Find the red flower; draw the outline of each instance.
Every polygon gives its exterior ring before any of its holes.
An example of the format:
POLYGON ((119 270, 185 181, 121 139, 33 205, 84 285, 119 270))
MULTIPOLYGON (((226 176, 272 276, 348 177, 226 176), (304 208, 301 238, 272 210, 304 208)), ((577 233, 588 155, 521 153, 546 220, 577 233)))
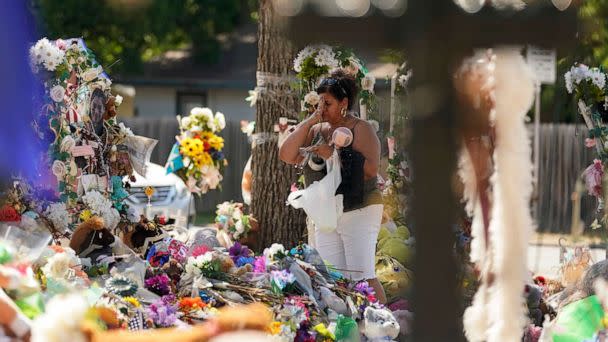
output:
POLYGON ((164 225, 166 224, 166 218, 165 216, 162 216, 158 217, 158 220, 159 224, 164 225))
POLYGON ((0 210, 0 222, 20 222, 21 220, 21 216, 13 207, 8 205, 4 205, 0 210))

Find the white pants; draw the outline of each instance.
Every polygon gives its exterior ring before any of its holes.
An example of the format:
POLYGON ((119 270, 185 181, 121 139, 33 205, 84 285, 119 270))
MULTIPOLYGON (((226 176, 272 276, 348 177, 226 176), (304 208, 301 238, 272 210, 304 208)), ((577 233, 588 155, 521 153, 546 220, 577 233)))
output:
POLYGON ((339 219, 337 229, 332 232, 325 232, 315 229, 316 248, 320 254, 322 258, 329 262, 346 277, 356 281, 375 278, 375 255, 377 238, 380 228, 383 210, 383 204, 377 204, 344 213, 339 219))

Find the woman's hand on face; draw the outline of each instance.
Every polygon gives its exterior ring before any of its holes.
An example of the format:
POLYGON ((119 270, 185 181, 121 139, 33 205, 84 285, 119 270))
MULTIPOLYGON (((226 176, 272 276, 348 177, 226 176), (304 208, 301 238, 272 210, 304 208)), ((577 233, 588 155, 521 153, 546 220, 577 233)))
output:
POLYGON ((332 155, 334 150, 333 146, 331 146, 327 144, 319 144, 321 145, 316 145, 312 146, 307 149, 308 152, 311 152, 316 154, 325 160, 329 159, 332 155))
POLYGON ((312 115, 311 117, 312 117, 315 123, 320 123, 324 121, 323 114, 325 110, 325 101, 322 95, 321 94, 319 102, 316 109, 312 115))

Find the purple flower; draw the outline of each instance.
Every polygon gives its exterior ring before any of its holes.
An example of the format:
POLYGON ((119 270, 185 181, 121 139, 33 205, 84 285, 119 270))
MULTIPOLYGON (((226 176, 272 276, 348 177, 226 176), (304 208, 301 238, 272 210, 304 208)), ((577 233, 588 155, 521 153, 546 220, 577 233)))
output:
POLYGON ((170 327, 174 325, 177 320, 177 305, 173 304, 175 297, 173 296, 163 296, 161 299, 153 303, 148 307, 146 309, 148 315, 153 321, 156 326, 161 327, 170 327), (170 300, 173 298, 173 301, 170 300))
POLYGON ((592 195, 598 197, 602 196, 602 186, 603 168, 601 160, 595 159, 592 165, 586 168, 583 174, 589 195, 592 195))
POLYGON ((243 245, 241 245, 238 241, 234 243, 234 245, 229 248, 229 254, 234 262, 237 263, 238 259, 242 257, 250 257, 254 254, 253 253, 247 246, 243 245))
POLYGON ((162 296, 167 295, 171 293, 170 284, 169 286, 170 278, 166 274, 162 273, 162 274, 151 277, 145 280, 145 287, 151 291, 157 294, 162 296))
POLYGON ((296 281, 295 280, 295 276, 288 271, 286 270, 283 270, 279 271, 271 271, 271 281, 281 290, 282 290, 290 284, 291 284, 296 281))
POLYGON ((371 295, 372 296, 376 295, 375 294, 374 288, 370 286, 367 282, 368 281, 362 281, 358 283, 357 283, 354 290, 360 293, 367 297, 371 295))

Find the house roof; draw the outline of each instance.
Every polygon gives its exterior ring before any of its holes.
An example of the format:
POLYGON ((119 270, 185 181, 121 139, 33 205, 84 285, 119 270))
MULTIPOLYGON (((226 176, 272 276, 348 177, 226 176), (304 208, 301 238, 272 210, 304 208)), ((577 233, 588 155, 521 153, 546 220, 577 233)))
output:
MULTIPOLYGON (((257 57, 257 26, 253 24, 247 24, 240 27, 233 33, 221 36, 222 49, 217 64, 198 64, 194 62, 190 48, 169 51, 144 64, 143 73, 136 75, 119 75, 115 78, 119 83, 137 85, 197 88, 254 89, 256 81, 257 57)), ((379 80, 395 72, 397 67, 396 65, 384 63, 361 56, 366 62, 369 72, 379 80)), ((377 87, 383 87, 384 82, 376 82, 377 87)))

